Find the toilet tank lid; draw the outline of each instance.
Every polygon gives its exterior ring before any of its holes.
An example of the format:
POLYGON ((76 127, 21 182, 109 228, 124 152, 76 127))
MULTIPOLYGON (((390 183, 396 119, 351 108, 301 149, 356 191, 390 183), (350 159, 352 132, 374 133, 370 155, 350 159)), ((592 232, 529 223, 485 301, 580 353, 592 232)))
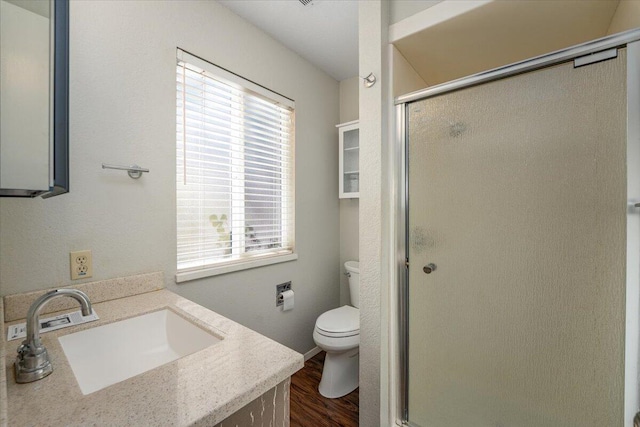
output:
POLYGON ((346 305, 341 307, 328 311, 319 316, 316 322, 316 327, 324 331, 332 333, 359 331, 359 309, 346 305))
POLYGON ((348 261, 344 263, 346 270, 352 272, 360 274, 359 273, 359 262, 357 261, 348 261))

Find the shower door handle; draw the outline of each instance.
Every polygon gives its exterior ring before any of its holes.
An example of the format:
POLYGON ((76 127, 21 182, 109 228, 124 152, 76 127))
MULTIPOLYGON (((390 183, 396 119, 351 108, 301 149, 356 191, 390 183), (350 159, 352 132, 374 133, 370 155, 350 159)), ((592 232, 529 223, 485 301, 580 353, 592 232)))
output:
POLYGON ((435 264, 431 263, 428 264, 423 267, 423 269, 424 273, 429 274, 436 270, 437 266, 435 264))

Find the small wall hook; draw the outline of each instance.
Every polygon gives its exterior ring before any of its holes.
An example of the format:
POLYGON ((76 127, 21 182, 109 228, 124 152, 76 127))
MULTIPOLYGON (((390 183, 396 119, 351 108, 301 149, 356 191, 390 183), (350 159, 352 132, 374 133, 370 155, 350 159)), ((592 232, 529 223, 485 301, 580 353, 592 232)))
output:
POLYGON ((369 88, 376 84, 377 79, 376 76, 372 73, 369 74, 369 75, 365 77, 361 77, 363 80, 363 85, 367 88, 369 88))

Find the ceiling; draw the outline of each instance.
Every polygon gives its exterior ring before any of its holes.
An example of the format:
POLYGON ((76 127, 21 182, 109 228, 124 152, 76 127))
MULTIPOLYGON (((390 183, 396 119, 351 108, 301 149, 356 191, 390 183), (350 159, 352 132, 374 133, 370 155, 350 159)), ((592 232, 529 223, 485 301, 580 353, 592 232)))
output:
MULTIPOLYGON (((559 0, 555 1, 541 0, 512 0, 508 1, 493 1, 447 20, 442 21, 393 43, 425 82, 430 86, 498 67, 606 36, 619 0, 559 0)), ((428 9, 433 14, 446 7, 447 1, 428 9)))
POLYGON ((243 18, 259 28, 334 78, 339 81, 358 75, 358 0, 315 0, 305 7, 297 0, 253 0, 249 1, 227 0, 219 0, 219 2, 243 18))
MULTIPOLYGON (((620 0, 483 0, 469 10, 443 20, 437 20, 409 36, 394 41, 394 44, 429 86, 533 57, 605 36, 620 0)), ((314 0, 306 7, 298 0, 217 0, 222 4, 339 81, 358 75, 358 0, 314 0)), ((425 14, 435 16, 457 6, 457 0, 414 0, 410 1, 392 0, 391 11, 400 20, 407 14, 425 14)), ((404 25, 401 21, 393 26, 404 25)))

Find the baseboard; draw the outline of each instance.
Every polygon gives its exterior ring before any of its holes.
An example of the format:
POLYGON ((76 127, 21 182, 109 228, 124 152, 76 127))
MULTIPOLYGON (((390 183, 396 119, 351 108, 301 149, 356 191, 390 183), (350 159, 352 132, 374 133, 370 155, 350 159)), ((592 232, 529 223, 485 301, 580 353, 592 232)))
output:
POLYGON ((304 360, 305 362, 312 358, 313 357, 323 351, 317 346, 312 349, 304 354, 304 360))

